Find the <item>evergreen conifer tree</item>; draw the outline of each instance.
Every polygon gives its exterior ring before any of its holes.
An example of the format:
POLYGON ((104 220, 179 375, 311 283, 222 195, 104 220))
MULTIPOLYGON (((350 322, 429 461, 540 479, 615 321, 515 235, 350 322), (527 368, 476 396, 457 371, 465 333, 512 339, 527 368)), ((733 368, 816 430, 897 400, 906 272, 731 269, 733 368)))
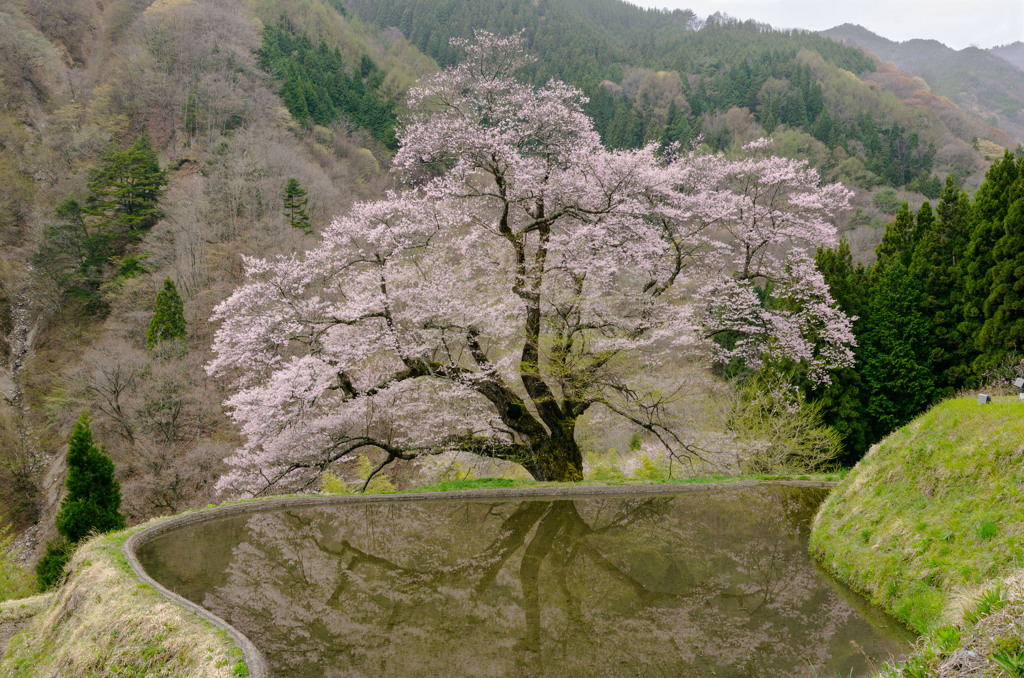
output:
POLYGON ((876 250, 878 265, 881 266, 890 261, 898 261, 904 266, 908 266, 914 250, 916 224, 914 218, 909 209, 908 203, 904 202, 897 213, 894 221, 888 224, 881 241, 876 250))
MULTIPOLYGON (((986 179, 977 192, 970 216, 971 238, 959 271, 965 285, 964 293, 960 307, 962 321, 960 333, 979 350, 986 350, 989 345, 978 346, 978 338, 985 320, 985 304, 992 292, 995 260, 994 253, 996 245, 1005 233, 1004 224, 1010 204, 1009 193, 1019 176, 1019 162, 1008 150, 1001 160, 995 161, 986 174, 986 179)), ((984 371, 988 357, 980 355, 973 364, 976 372, 984 371)))
POLYGON ((156 297, 154 312, 147 333, 147 345, 151 348, 162 341, 186 335, 186 330, 182 299, 174 283, 170 278, 166 278, 163 287, 156 297))
POLYGON ((898 258, 877 266, 874 270, 869 318, 863 336, 858 338, 861 343, 857 358, 863 361, 861 371, 867 389, 867 413, 871 420, 868 444, 875 442, 919 414, 933 401, 934 379, 928 364, 928 348, 929 324, 920 314, 920 292, 913 278, 898 258))
POLYGON ((74 426, 69 440, 67 458, 68 474, 66 484, 68 492, 63 499, 56 521, 57 531, 71 543, 76 543, 93 531, 106 532, 123 528, 125 524, 124 518, 119 512, 121 497, 119 484, 114 476, 114 464, 106 453, 105 447, 97 447, 93 441, 89 416, 84 412, 74 426))
POLYGON ((308 203, 307 192, 295 178, 289 178, 282 194, 284 213, 292 227, 301 228, 307 231, 312 231, 310 217, 304 208, 308 203))
POLYGON ((919 230, 923 230, 916 244, 909 272, 921 287, 920 312, 923 317, 931 319, 933 330, 930 336, 929 366, 935 378, 936 398, 947 397, 966 385, 969 381, 972 343, 961 334, 959 326, 961 320, 958 302, 963 296, 963 281, 958 273, 958 265, 967 246, 968 232, 969 199, 951 175, 947 180, 933 223, 930 227, 922 229, 921 224, 931 216, 930 210, 923 216, 924 206, 918 216, 919 230))
POLYGON ((92 176, 87 185, 90 192, 86 202, 86 213, 101 218, 117 237, 133 238, 143 231, 154 225, 161 215, 158 202, 167 183, 166 173, 162 170, 148 134, 144 133, 126 150, 110 150, 104 156, 102 165, 92 176))
POLYGON ((93 441, 88 414, 84 412, 74 426, 68 444, 66 485, 68 492, 62 500, 56 522, 59 538, 47 544, 47 550, 36 569, 41 589, 46 590, 58 581, 75 545, 92 532, 102 533, 124 528, 125 519, 119 512, 121 497, 119 484, 114 476, 114 464, 106 454, 105 447, 97 448, 93 441))
MULTIPOLYGON (((833 372, 831 384, 827 388, 808 391, 808 399, 819 404, 823 422, 834 429, 841 436, 843 449, 839 461, 844 465, 853 465, 867 452, 871 421, 866 415, 866 392, 862 378, 856 367, 849 367, 833 372)), ((844 237, 835 249, 819 249, 816 258, 816 265, 823 275, 838 306, 845 314, 856 318, 853 328, 856 336, 860 335, 867 320, 868 293, 868 274, 863 265, 854 265, 848 241, 844 237)), ((859 346, 854 349, 858 366, 862 361, 859 346)))
POLYGON ((982 352, 979 358, 980 368, 995 365, 1007 352, 1024 350, 1024 177, 1019 177, 1006 196, 1008 207, 1003 223, 1003 233, 992 251, 993 261, 990 292, 983 306, 984 321, 976 340, 976 346, 982 352))

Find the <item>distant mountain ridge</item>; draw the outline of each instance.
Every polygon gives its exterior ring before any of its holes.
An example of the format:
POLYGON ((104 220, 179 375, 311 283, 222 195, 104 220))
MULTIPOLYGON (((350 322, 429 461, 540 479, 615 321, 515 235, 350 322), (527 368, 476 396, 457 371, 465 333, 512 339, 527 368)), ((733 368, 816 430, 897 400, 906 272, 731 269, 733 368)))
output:
POLYGON ((1020 69, 1024 71, 1024 42, 1018 41, 1007 45, 994 47, 988 51, 1008 61, 1020 69))
POLYGON ((1019 42, 1000 48, 985 50, 975 47, 955 50, 935 40, 916 39, 903 42, 889 40, 858 25, 844 24, 820 33, 838 41, 859 46, 875 54, 883 61, 891 62, 904 71, 922 78, 936 94, 946 97, 966 109, 972 111, 1008 133, 1018 142, 1024 141, 1024 59, 1024 44, 1019 42))

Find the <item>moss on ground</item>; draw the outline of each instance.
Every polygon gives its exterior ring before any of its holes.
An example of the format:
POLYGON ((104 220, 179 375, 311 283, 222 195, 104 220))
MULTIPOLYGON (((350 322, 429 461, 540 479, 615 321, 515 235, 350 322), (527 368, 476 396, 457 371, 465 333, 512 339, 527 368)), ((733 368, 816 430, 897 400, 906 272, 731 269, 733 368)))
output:
MULTIPOLYGON (((960 650, 967 657, 979 656, 994 667, 988 655, 968 647, 979 624, 964 618, 986 591, 1007 590, 1007 581, 1016 581, 1024 567, 1024 404, 1015 397, 1005 397, 984 406, 967 397, 943 402, 877 444, 831 493, 813 523, 811 550, 826 568, 919 633, 931 635, 921 641, 921 649, 895 675, 919 676, 974 675, 1008 675, 993 667, 992 673, 938 673, 940 664, 960 650), (953 643, 951 625, 959 635, 953 643)), ((1020 616, 1001 641, 1007 648, 1020 645, 1023 631, 1020 616)))
POLYGON ((104 676, 226 678, 246 672, 241 655, 228 636, 201 619, 160 596, 154 589, 137 581, 120 549, 126 537, 148 525, 94 538, 77 549, 68 568, 68 579, 57 591, 28 599, 8 601, 0 605, 0 621, 22 627, 7 645, 0 660, 0 676, 104 676))

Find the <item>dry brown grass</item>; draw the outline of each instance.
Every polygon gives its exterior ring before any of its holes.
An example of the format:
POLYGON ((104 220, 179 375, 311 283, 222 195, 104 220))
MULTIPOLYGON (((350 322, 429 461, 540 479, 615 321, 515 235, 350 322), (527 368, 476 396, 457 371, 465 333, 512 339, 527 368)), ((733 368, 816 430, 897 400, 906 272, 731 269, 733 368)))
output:
POLYGON ((130 571, 120 549, 130 530, 116 534, 94 538, 76 551, 69 567, 70 575, 64 585, 54 593, 4 604, 0 609, 0 627, 24 624, 23 629, 12 638, 0 659, 0 676, 91 676, 152 676, 190 678, 224 678, 247 675, 239 653, 227 636, 204 621, 163 598, 148 586, 139 583, 130 571))

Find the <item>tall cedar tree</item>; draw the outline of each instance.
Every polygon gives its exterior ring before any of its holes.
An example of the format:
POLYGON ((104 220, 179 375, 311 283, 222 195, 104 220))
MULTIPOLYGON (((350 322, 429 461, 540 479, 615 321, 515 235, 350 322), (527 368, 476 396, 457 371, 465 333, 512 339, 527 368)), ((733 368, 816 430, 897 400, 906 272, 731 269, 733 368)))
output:
POLYGON ((312 231, 310 216, 304 207, 308 204, 307 192, 295 178, 289 178, 282 194, 284 213, 292 227, 301 228, 307 231, 312 231))
MULTIPOLYGON (((833 428, 842 438, 843 449, 839 461, 845 465, 854 465, 867 451, 871 425, 865 414, 866 389, 857 367, 847 367, 833 373, 831 385, 823 389, 806 389, 810 400, 820 403, 823 422, 833 428)), ((856 336, 862 336, 867 314, 869 298, 864 292, 868 287, 868 272, 863 265, 854 264, 849 244, 844 237, 835 249, 827 248, 819 249, 816 258, 816 265, 823 275, 838 306, 846 314, 855 318, 853 328, 856 336)), ((862 349, 859 345, 854 349, 857 366, 862 363, 862 349)))
POLYGON ((984 321, 976 341, 983 364, 990 366, 996 364, 1007 352, 1024 350, 1024 174, 1019 176, 1006 195, 1007 212, 1003 222, 1002 235, 992 251, 994 263, 991 277, 992 283, 990 293, 983 306, 984 321))
POLYGON ((114 476, 114 464, 106 454, 105 446, 99 448, 94 444, 88 414, 84 412, 75 424, 69 439, 67 458, 68 474, 66 484, 68 492, 62 500, 56 523, 58 533, 72 543, 77 543, 92 532, 107 532, 123 528, 125 524, 124 518, 119 512, 121 497, 119 484, 114 476))
MULTIPOLYGON (((947 181, 932 225, 920 234, 912 258, 910 273, 921 287, 920 312, 923 317, 931 319, 933 330, 930 336, 928 363, 935 379, 936 399, 948 397, 966 385, 970 378, 969 340, 961 333, 958 301, 964 295, 964 281, 958 274, 958 266, 967 247, 970 204, 966 194, 950 175, 947 181)), ((925 215, 926 202, 918 216, 919 224, 931 216, 929 206, 925 215)))
POLYGON ((107 532, 125 527, 125 521, 118 511, 121 500, 119 485, 114 477, 114 465, 103 449, 97 449, 93 442, 88 415, 84 412, 72 430, 67 457, 68 474, 66 482, 68 493, 62 500, 56 523, 58 538, 47 543, 46 552, 35 567, 40 589, 46 591, 59 582, 76 543, 93 532, 107 532))
MULTIPOLYGON (((995 162, 986 174, 986 180, 978 190, 971 211, 971 237, 961 269, 961 275, 967 285, 961 307, 962 324, 960 333, 974 340, 974 348, 979 351, 992 348, 988 343, 977 344, 985 318, 985 304, 992 292, 995 263, 994 253, 997 244, 1004 234, 1004 223, 1011 203, 1010 196, 1011 187, 1018 181, 1020 172, 1018 160, 1007 151, 1001 160, 995 162)), ((978 355, 972 366, 976 373, 981 373, 991 366, 993 352, 978 355)))
POLYGON ((163 287, 156 297, 154 312, 147 333, 147 345, 151 348, 162 341, 184 336, 186 332, 185 320, 183 310, 183 301, 174 283, 170 278, 166 278, 163 287))
POLYGON ((920 315, 920 289, 899 257, 889 261, 880 262, 873 271, 872 298, 860 353, 863 361, 861 372, 867 388, 867 413, 870 419, 869 444, 877 441, 921 412, 932 402, 934 379, 928 365, 927 341, 930 333, 929 322, 920 315))

